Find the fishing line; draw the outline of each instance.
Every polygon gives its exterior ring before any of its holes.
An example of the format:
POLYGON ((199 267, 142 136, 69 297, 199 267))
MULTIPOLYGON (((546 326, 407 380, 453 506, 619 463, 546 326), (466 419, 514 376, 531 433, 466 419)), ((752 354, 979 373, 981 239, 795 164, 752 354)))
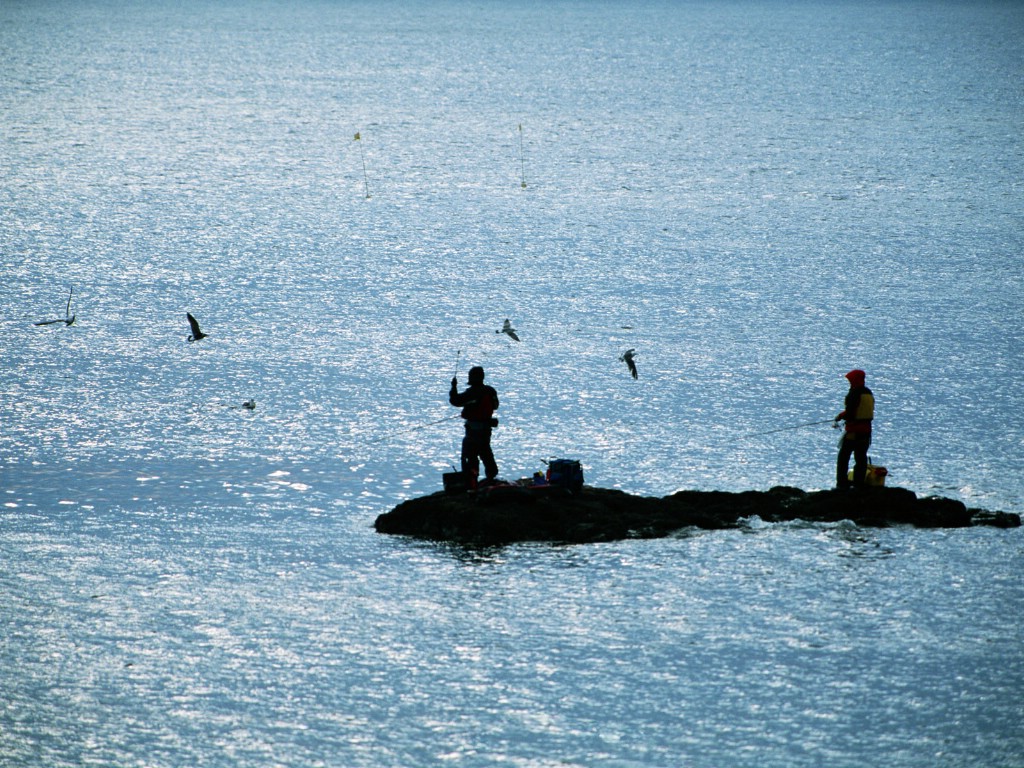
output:
POLYGON ((457 412, 437 420, 411 427, 398 429, 391 431, 370 440, 371 443, 375 443, 397 436, 414 432, 431 427, 461 416, 461 412, 457 412))
MULTIPOLYGON (((461 417, 461 412, 459 411, 433 421, 410 427, 393 430, 370 440, 371 443, 376 443, 393 437, 418 431, 440 424, 455 418, 461 417)), ((461 354, 461 349, 457 350, 454 376, 457 378, 461 354)))
POLYGON ((740 437, 739 439, 743 439, 747 438, 760 436, 807 427, 830 423, 834 423, 834 419, 829 419, 827 420, 817 421, 784 427, 776 429, 747 434, 740 437))

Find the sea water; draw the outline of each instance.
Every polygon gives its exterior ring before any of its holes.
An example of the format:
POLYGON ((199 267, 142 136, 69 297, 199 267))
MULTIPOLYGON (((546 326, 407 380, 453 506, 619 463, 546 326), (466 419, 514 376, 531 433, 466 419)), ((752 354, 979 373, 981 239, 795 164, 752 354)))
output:
POLYGON ((375 534, 372 520, 404 499, 433 492, 458 458, 461 425, 446 400, 450 379, 483 364, 502 401, 493 443, 504 478, 528 477, 553 456, 581 459, 589 483, 657 497, 681 489, 830 488, 837 435, 827 423, 842 407, 847 369, 863 367, 878 402, 872 460, 889 468, 888 483, 990 509, 1024 512, 1022 173, 1024 13, 1016 3, 594 2, 59 2, 0 4, 0 357, 0 766, 1024 766, 1024 537, 1019 530, 860 530, 851 525, 749 524, 742 530, 578 547, 531 545, 477 551, 375 534), (209 336, 189 344, 186 311, 209 336), (635 348, 638 380, 618 357, 635 348), (495 333, 509 317, 522 341, 495 333))

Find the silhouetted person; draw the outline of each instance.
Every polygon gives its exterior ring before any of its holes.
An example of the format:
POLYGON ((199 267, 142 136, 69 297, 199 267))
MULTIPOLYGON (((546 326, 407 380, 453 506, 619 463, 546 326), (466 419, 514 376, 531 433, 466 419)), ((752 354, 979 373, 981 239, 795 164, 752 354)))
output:
POLYGON ((852 453, 855 459, 853 474, 853 488, 863 488, 865 481, 868 461, 867 457, 872 435, 872 421, 874 413, 874 395, 865 385, 866 372, 857 368, 844 375, 850 381, 850 388, 845 400, 845 409, 835 417, 834 425, 838 426, 839 421, 845 421, 845 431, 839 447, 836 482, 837 488, 847 488, 851 485, 848 476, 849 460, 852 453))
POLYGON ((465 422, 465 435, 462 443, 461 458, 461 467, 471 489, 476 487, 480 463, 484 465, 486 481, 494 480, 499 473, 490 444, 492 428, 497 425, 497 420, 493 418, 493 413, 499 406, 499 401, 496 391, 490 386, 484 384, 485 371, 481 366, 470 368, 468 375, 469 387, 462 393, 458 392, 457 377, 452 378, 449 399, 450 404, 463 409, 461 415, 465 422))

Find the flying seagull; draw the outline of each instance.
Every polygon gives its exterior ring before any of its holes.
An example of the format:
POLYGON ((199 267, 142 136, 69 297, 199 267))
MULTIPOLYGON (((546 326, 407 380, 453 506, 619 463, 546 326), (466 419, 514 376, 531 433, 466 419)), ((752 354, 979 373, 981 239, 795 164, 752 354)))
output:
POLYGON ((630 348, 619 357, 620 361, 624 361, 626 363, 631 374, 634 379, 638 379, 638 373, 634 358, 636 349, 630 348))
POLYGON ((187 341, 191 342, 199 340, 206 337, 208 335, 201 331, 198 322, 191 313, 186 313, 192 333, 188 336, 187 341))
POLYGON ((507 335, 516 342, 520 341, 519 337, 517 336, 516 331, 511 325, 509 319, 505 319, 502 329, 495 331, 497 333, 503 333, 507 335))
POLYGON ((70 314, 70 308, 73 292, 73 288, 69 290, 69 296, 66 308, 65 319, 57 319, 37 322, 33 325, 40 326, 58 324, 62 322, 67 326, 74 325, 76 316, 70 314))

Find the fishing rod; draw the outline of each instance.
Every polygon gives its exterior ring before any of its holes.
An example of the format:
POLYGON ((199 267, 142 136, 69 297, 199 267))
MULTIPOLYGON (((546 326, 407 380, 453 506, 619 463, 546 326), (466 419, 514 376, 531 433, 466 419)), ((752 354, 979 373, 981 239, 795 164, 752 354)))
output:
POLYGON ((820 425, 830 423, 835 423, 835 419, 826 419, 828 420, 817 421, 784 427, 776 429, 752 433, 742 436, 744 438, 759 436, 797 429, 812 426, 820 425))

